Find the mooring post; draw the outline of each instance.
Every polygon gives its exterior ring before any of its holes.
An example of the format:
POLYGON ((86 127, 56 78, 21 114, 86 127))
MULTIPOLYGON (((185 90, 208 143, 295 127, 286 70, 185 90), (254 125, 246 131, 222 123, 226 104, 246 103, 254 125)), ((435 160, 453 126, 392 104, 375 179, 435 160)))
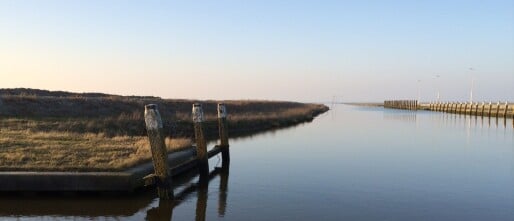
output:
POLYGON ((496 117, 498 118, 499 117, 500 105, 500 101, 497 102, 496 117))
POLYGON ((156 104, 150 104, 145 106, 145 111, 144 115, 147 132, 149 138, 152 157, 154 168, 155 173, 145 177, 145 182, 147 185, 156 184, 158 192, 158 196, 162 199, 173 199, 173 190, 171 186, 171 177, 168 170, 167 156, 167 152, 165 144, 165 138, 163 132, 163 126, 161 117, 156 104))
POLYGON ((505 103, 505 107, 504 114, 503 113, 504 118, 507 118, 508 104, 507 100, 505 103))
POLYGON ((220 148, 222 148, 222 161, 228 163, 230 160, 229 147, 227 118, 227 114, 226 105, 222 103, 218 103, 218 120, 219 128, 220 144, 220 148))
POLYGON ((201 178, 208 176, 209 170, 206 142, 204 135, 203 128, 204 115, 203 112, 202 105, 198 103, 194 103, 192 111, 195 135, 196 143, 197 160, 199 171, 201 178))
POLYGON ((478 116, 479 102, 476 102, 475 111, 475 115, 478 116))
POLYGON ((492 103, 490 100, 488 107, 489 105, 488 116, 491 117, 492 111, 492 103))
POLYGON ((481 113, 479 114, 483 117, 484 116, 485 106, 485 102, 482 101, 482 111, 480 111, 481 113))

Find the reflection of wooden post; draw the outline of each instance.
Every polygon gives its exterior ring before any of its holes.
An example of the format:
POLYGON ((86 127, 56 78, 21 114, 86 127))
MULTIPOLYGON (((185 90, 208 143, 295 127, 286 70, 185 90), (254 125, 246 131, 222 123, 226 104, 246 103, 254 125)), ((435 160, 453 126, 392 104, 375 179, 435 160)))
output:
POLYGON ((227 118, 227 112, 225 104, 221 103, 219 104, 218 105, 218 118, 219 128, 220 144, 220 148, 222 148, 222 161, 224 162, 228 162, 230 161, 229 148, 228 131, 227 118))
POLYGON ((206 142, 204 135, 203 128, 202 123, 203 125, 204 117, 203 112, 201 104, 195 103, 192 110, 194 127, 196 143, 197 158, 200 175, 203 176, 208 175, 209 170, 208 161, 206 142))
POLYGON ((200 180, 198 184, 197 194, 196 215, 195 220, 198 221, 205 221, 206 219, 206 214, 208 195, 208 180, 200 180))
POLYGON ((228 165, 223 164, 222 162, 222 166, 220 174, 220 181, 218 201, 218 215, 221 217, 225 216, 226 208, 227 204, 228 188, 229 168, 228 165))
POLYGON ((175 206, 173 201, 167 200, 159 200, 159 204, 158 207, 155 207, 147 211, 147 215, 145 220, 151 221, 172 220, 173 211, 174 207, 175 206))
POLYGON ((165 143, 165 139, 163 133, 163 126, 160 114, 157 109, 157 105, 153 104, 145 105, 145 119, 146 127, 148 135, 150 142, 151 151, 155 174, 145 177, 146 180, 151 180, 150 183, 157 184, 158 194, 161 199, 169 199, 173 198, 173 191, 171 187, 171 177, 168 171, 167 154, 165 143))

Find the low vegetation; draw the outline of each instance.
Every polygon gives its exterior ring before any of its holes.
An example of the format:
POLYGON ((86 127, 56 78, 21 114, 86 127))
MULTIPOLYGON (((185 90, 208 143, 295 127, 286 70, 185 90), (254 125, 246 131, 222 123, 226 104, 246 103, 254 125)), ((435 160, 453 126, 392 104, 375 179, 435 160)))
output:
MULTIPOLYGON (((216 112, 217 101, 207 101, 162 99, 157 97, 121 96, 93 93, 80 94, 65 92, 57 92, 29 89, 0 89, 0 170, 7 171, 19 170, 28 171, 113 171, 122 170, 149 160, 150 156, 144 121, 144 104, 157 103, 163 119, 168 151, 175 151, 191 147, 193 131, 191 112, 192 103, 202 102, 206 116, 205 131, 207 139, 216 139, 218 135, 216 112)), ((284 127, 312 120, 315 116, 328 110, 327 106, 316 104, 308 104, 292 102, 248 101, 220 101, 225 103, 229 112, 228 122, 231 136, 242 136, 276 128, 284 127)))

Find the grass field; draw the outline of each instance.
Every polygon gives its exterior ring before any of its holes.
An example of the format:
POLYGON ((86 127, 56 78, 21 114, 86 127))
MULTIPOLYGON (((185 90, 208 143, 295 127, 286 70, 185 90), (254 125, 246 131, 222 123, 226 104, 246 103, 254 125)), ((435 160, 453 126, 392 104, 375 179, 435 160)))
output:
MULTIPOLYGON (((193 103, 198 102, 202 103, 206 114, 206 121, 204 125, 206 137, 211 140, 217 139, 218 133, 216 110, 217 101, 176 100, 153 97, 128 96, 120 96, 101 94, 77 94, 66 92, 55 92, 27 89, 0 89, 0 171, 118 171, 151 160, 144 122, 144 104, 157 103, 164 121, 164 131, 167 137, 166 143, 169 152, 191 147, 193 136, 191 109, 193 103)), ((230 136, 241 136, 292 125, 312 120, 315 116, 328 110, 327 106, 316 104, 306 104, 293 102, 255 101, 221 101, 227 104, 229 129, 230 136)))

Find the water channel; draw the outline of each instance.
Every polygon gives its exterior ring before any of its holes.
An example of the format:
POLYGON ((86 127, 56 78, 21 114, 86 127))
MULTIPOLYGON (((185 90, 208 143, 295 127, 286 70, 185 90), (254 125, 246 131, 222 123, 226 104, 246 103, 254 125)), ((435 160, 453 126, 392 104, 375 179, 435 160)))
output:
POLYGON ((0 196, 0 220, 182 220, 428 220, 514 220, 514 127, 512 119, 493 119, 425 111, 412 111, 342 105, 334 105, 330 111, 316 118, 313 122, 250 137, 231 140, 231 162, 229 168, 221 168, 221 160, 215 157, 210 160, 212 178, 208 185, 199 185, 194 173, 180 179, 175 190, 178 199, 173 202, 160 201, 152 190, 130 195, 69 195, 61 196, 33 194, 8 194, 0 196))

